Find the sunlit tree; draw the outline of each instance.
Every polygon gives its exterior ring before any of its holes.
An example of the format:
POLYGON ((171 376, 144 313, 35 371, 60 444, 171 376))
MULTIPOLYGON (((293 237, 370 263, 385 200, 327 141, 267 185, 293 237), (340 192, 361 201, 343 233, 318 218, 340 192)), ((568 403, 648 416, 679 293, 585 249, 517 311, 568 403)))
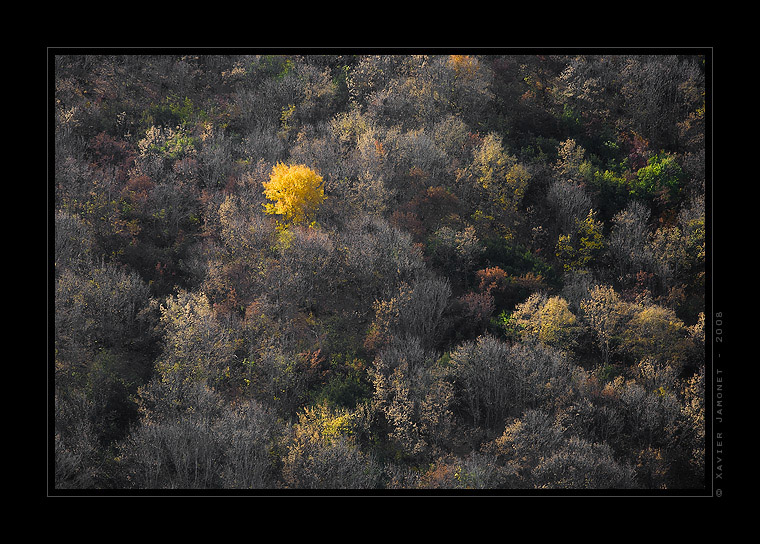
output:
POLYGON ((614 339, 619 332, 620 322, 623 318, 623 303, 612 287, 606 286, 597 286, 590 290, 588 298, 583 299, 580 304, 583 314, 596 336, 605 364, 609 363, 611 351, 613 347, 614 339))
POLYGON ((602 222, 597 220, 597 211, 590 209, 585 219, 576 222, 575 232, 568 234, 561 234, 556 245, 556 256, 562 263, 565 271, 577 270, 590 267, 601 253, 605 245, 605 239, 602 231, 603 227, 602 222))
POLYGON ((675 365, 681 365, 686 355, 686 339, 688 332, 687 328, 672 309, 652 304, 639 309, 632 317, 622 335, 622 347, 628 351, 637 359, 651 357, 659 361, 675 365))
POLYGON ((287 221, 295 224, 308 223, 313 220, 314 214, 325 199, 323 178, 315 171, 304 165, 293 165, 289 166, 279 162, 273 167, 269 182, 263 182, 265 197, 271 201, 264 204, 266 213, 280 215, 287 221))
POLYGON ((517 306, 512 316, 522 338, 529 341, 536 341, 563 349, 572 347, 581 331, 575 315, 571 312, 567 301, 561 297, 557 296, 549 297, 542 293, 534 293, 525 301, 517 306))
POLYGON ((228 330, 217 319, 205 293, 196 293, 181 291, 175 296, 167 296, 166 303, 161 308, 161 321, 164 331, 164 350, 156 365, 156 370, 163 379, 176 378, 182 381, 204 383, 213 382, 222 378, 233 355, 232 341, 228 330))
POLYGON ((373 455, 364 452, 358 447, 355 436, 362 425, 360 416, 353 412, 342 409, 333 410, 325 406, 316 406, 312 408, 306 408, 299 414, 283 456, 283 476, 285 487, 295 489, 370 489, 379 486, 380 467, 373 455))

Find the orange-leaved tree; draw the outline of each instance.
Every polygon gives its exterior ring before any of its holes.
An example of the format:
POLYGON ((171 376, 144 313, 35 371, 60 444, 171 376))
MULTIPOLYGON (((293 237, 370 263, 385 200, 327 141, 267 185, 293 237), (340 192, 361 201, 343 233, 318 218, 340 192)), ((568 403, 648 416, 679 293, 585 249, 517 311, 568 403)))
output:
POLYGON ((312 222, 315 213, 325 199, 323 179, 319 174, 312 169, 304 165, 286 165, 278 162, 273 168, 268 182, 263 182, 265 197, 271 201, 264 204, 266 213, 280 215, 286 220, 296 224, 312 222))

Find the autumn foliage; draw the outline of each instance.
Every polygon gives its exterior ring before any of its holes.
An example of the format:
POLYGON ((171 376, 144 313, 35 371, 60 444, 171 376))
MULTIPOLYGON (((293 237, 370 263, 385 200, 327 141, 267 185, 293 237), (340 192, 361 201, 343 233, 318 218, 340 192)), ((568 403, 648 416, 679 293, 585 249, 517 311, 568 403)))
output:
POLYGON ((371 51, 172 51, 146 55, 121 49, 102 54, 52 49, 51 54, 50 148, 50 294, 50 451, 52 492, 163 493, 291 493, 335 491, 528 494, 569 493, 706 493, 710 464, 705 377, 711 375, 709 305, 711 243, 709 158, 710 51, 616 52, 447 51, 443 54, 375 54, 371 51))
POLYGON ((287 221, 297 224, 307 223, 313 218, 316 211, 325 199, 323 179, 312 169, 304 165, 295 165, 289 166, 279 163, 273 167, 269 181, 264 183, 264 194, 271 202, 264 204, 266 213, 280 215, 287 221))

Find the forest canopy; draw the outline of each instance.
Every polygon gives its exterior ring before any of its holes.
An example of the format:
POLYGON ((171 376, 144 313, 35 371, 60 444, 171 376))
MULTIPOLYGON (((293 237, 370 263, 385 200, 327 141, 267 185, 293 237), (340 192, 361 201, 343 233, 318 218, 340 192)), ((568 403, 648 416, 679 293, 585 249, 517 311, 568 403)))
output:
POLYGON ((329 54, 269 54, 265 51, 146 54, 60 51, 51 53, 50 136, 55 143, 49 191, 52 220, 50 270, 54 304, 54 346, 49 364, 52 386, 51 479, 55 490, 259 490, 285 492, 321 489, 382 492, 498 490, 506 494, 557 490, 703 490, 705 486, 705 434, 706 174, 707 58, 704 51, 636 53, 358 54, 340 50, 329 54))

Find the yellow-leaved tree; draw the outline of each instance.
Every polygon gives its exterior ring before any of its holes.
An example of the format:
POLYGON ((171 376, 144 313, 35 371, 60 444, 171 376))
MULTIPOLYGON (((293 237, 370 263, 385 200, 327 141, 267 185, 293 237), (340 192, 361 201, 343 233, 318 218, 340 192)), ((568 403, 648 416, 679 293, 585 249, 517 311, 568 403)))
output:
POLYGON ((304 165, 286 165, 278 162, 273 168, 268 182, 263 182, 265 197, 271 201, 264 204, 266 213, 281 215, 285 220, 295 224, 308 223, 312 221, 315 213, 325 199, 323 179, 316 171, 304 165))

